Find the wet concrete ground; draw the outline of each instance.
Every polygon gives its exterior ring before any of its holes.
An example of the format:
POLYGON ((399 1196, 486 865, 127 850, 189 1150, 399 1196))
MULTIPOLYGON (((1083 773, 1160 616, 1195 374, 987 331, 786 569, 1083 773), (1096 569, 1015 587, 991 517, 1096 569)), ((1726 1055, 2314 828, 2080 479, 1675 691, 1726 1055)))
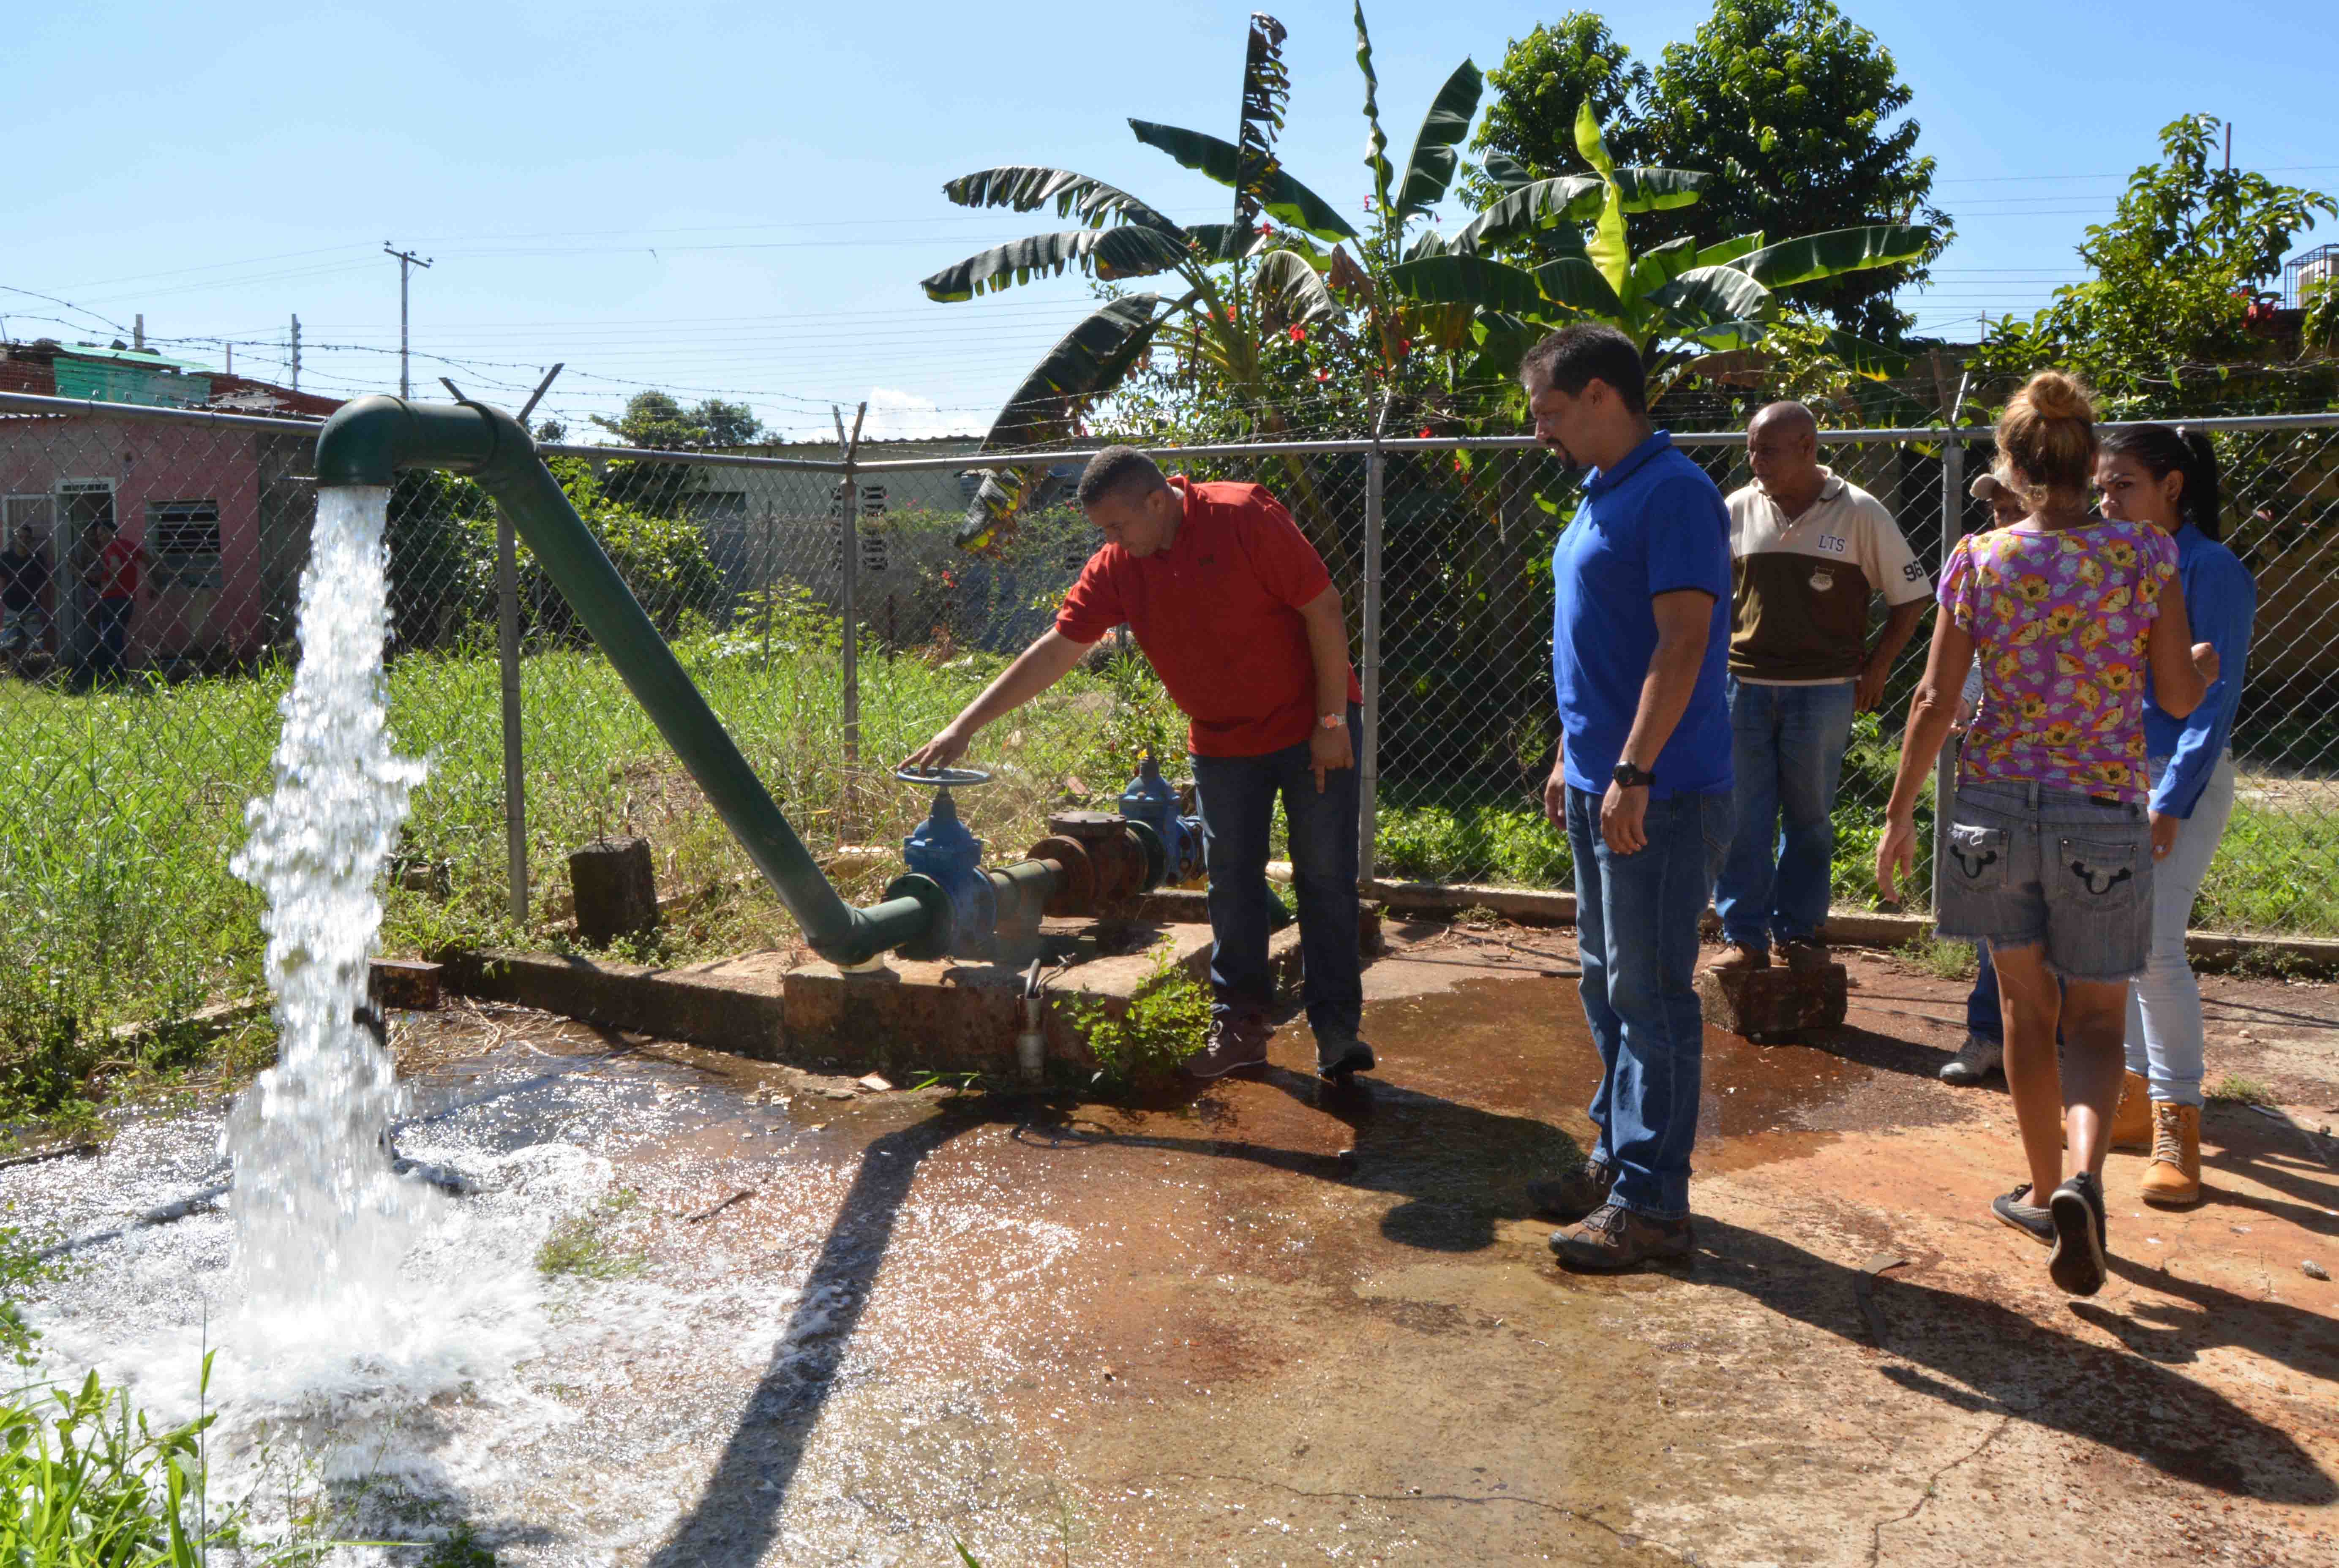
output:
MULTIPOLYGON (((958 1563, 957 1542, 985 1563, 2250 1562, 2339 1561, 2339 1288, 2300 1269, 2339 1267, 2339 1145, 2231 1103, 2207 1114, 2208 1202, 2169 1216, 2133 1201, 2138 1157, 2112 1157, 2114 1282, 2077 1303, 2046 1280, 2043 1250, 1989 1219, 1987 1200, 2018 1178, 2010 1111, 2001 1089, 1951 1090, 1931 1076, 1960 1038, 1962 987, 1860 958, 1849 1025, 1817 1045, 1766 1048, 1710 1035, 1690 1267, 1607 1280, 1557 1270, 1518 1186, 1577 1157, 1596 1069, 1575 999, 1566 933, 1413 927, 1369 975, 1367 1030, 1384 1062, 1367 1095, 1320 1095, 1304 1024, 1279 1032, 1270 1070, 1140 1109, 854 1086, 510 1011, 403 1018, 396 1040, 426 1114, 400 1133, 408 1151, 487 1174, 482 1205, 573 1155, 603 1163, 520 1213, 583 1244, 584 1265, 547 1285, 524 1353, 453 1381, 399 1425, 398 1473, 515 1562, 958 1563)), ((2332 1121, 2339 991, 2211 980, 2212 1072, 2253 1076, 2310 1128, 2332 1121)), ((141 1146, 140 1197, 198 1172, 201 1139, 184 1129, 117 1142, 104 1176, 0 1172, 9 1197, 47 1197, 74 1229, 124 1206, 141 1146)), ((222 1221, 196 1219, 168 1247, 214 1250, 222 1221)), ((51 1311, 101 1310, 66 1289, 51 1311)))

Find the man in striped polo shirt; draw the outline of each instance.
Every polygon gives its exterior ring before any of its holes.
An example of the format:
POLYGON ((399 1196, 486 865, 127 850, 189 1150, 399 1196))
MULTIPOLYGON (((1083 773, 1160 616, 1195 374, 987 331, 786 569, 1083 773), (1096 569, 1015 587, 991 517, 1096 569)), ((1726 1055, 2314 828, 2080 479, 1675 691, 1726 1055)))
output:
POLYGON ((1889 512, 1875 498, 1819 464, 1814 416, 1800 402, 1776 402, 1759 410, 1747 429, 1752 482, 1728 497, 1732 560, 1733 626, 1728 665, 1736 817, 1734 836, 1714 892, 1727 952, 1712 967, 1727 971, 1767 968, 1774 938, 1792 969, 1817 970, 1830 962, 1820 936, 1830 902, 1834 797, 1854 715, 1876 706, 1893 661, 1909 641, 1931 598, 1931 584, 1889 512), (1870 600, 1880 594, 1888 609, 1882 629, 1870 638, 1870 600))

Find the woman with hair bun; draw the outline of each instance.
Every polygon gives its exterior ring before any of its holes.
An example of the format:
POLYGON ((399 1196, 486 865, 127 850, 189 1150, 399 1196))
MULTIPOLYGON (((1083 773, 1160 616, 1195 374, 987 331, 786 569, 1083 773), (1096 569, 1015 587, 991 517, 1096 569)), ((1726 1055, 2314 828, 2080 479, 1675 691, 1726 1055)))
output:
POLYGON ((2151 525, 2099 518, 2088 509, 2097 453, 2093 406, 2084 387, 2060 371, 2037 373, 2010 401, 1996 429, 2000 457, 2031 508, 2024 522, 1959 540, 1944 565, 1929 666, 1913 700, 1875 870, 1886 900, 1915 863, 1915 804, 1949 729, 1966 669, 1979 656, 1986 687, 1980 715, 1961 750, 1943 862, 1935 867, 1938 934, 1991 943, 2006 1025, 2004 1066, 2030 1178, 1991 1205, 1996 1218, 2051 1248, 2048 1272, 2062 1290, 2091 1296, 2107 1277, 2106 1213, 2100 1183, 2112 1114, 2122 1085, 2127 982, 2144 971, 2150 945, 2154 863, 2146 806, 2144 707, 2147 679, 2166 712, 2180 718, 2200 704, 2217 656, 2192 646, 2174 539, 2151 525))
POLYGON ((2110 1138, 2112 1148, 2151 1150, 2137 1192, 2144 1202, 2162 1207, 2186 1207, 2201 1198, 2199 1140, 2205 1040, 2199 990, 2186 956, 2186 936, 2193 904, 2233 809, 2236 780, 2228 745, 2245 672, 2255 606, 2255 581, 2236 555, 2222 543, 2217 459, 2206 438, 2157 423, 2115 428, 2104 434, 2095 476, 2106 518, 2151 525, 2174 539, 2183 595, 2193 626, 2218 653, 2219 676, 2190 714, 2168 713, 2148 682, 2144 719, 2154 873, 2150 951, 2127 1010, 2125 1086, 2110 1138))

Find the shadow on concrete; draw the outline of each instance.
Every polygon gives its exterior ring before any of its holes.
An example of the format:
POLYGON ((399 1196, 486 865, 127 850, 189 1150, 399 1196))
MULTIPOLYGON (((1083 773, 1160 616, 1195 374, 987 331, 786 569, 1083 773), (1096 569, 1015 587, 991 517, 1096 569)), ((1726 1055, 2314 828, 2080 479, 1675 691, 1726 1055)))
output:
MULTIPOLYGON (((1885 1321, 1883 1376, 1904 1387, 1961 1408, 2058 1431, 2127 1454, 2173 1477, 2232 1494, 2302 1506, 2324 1506, 2339 1501, 2339 1486, 2294 1438, 2213 1391, 2152 1361, 2052 1333, 2001 1304, 1885 1275, 1872 1281, 1873 1299, 1885 1321)), ((1863 1346, 1875 1343, 1858 1300, 1861 1271, 1829 1261, 1778 1238, 1700 1217, 1693 1277, 1698 1283, 1737 1290, 1771 1310, 1863 1346)), ((2280 1359, 2282 1352, 2241 1326, 2260 1305, 2195 1285, 2218 1332, 2253 1335, 2235 1341, 2280 1359)), ((2186 1287, 2117 1262, 2116 1272, 2161 1291, 2186 1287)))
POLYGON ((1262 1168, 1392 1195, 1403 1199, 1380 1220, 1383 1236, 1404 1246, 1447 1253, 1474 1252, 1494 1244, 1498 1223, 1531 1213, 1522 1185, 1534 1176, 1574 1169, 1584 1156, 1570 1135, 1537 1119, 1495 1113, 1377 1080, 1360 1080, 1346 1089, 1321 1083, 1311 1075, 1270 1066, 1261 1080, 1302 1105, 1336 1118, 1351 1130, 1352 1148, 1327 1155, 1238 1138, 1185 1137, 1117 1129, 1072 1119, 1024 1129, 1059 1148, 1081 1142, 1237 1160, 1262 1168))
POLYGON ((699 1568, 709 1564, 745 1568, 762 1562, 775 1545, 793 1482, 881 1267, 896 1221, 922 1161, 978 1120, 938 1115, 878 1138, 868 1145, 774 1355, 700 1497, 650 1561, 654 1568, 699 1568))

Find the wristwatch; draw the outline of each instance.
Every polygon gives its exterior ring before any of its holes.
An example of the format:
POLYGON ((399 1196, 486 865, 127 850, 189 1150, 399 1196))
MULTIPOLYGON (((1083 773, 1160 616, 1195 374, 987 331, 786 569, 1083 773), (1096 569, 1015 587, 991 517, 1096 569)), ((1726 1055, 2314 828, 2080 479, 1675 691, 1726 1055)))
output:
POLYGON ((1317 721, 1317 728, 1327 731, 1345 727, 1347 720, 1344 713, 1332 713, 1319 715, 1317 721))
POLYGON ((1620 761, 1613 771, 1612 776, 1616 785, 1626 789, 1651 786, 1654 781, 1653 774, 1637 767, 1628 762, 1620 761))

